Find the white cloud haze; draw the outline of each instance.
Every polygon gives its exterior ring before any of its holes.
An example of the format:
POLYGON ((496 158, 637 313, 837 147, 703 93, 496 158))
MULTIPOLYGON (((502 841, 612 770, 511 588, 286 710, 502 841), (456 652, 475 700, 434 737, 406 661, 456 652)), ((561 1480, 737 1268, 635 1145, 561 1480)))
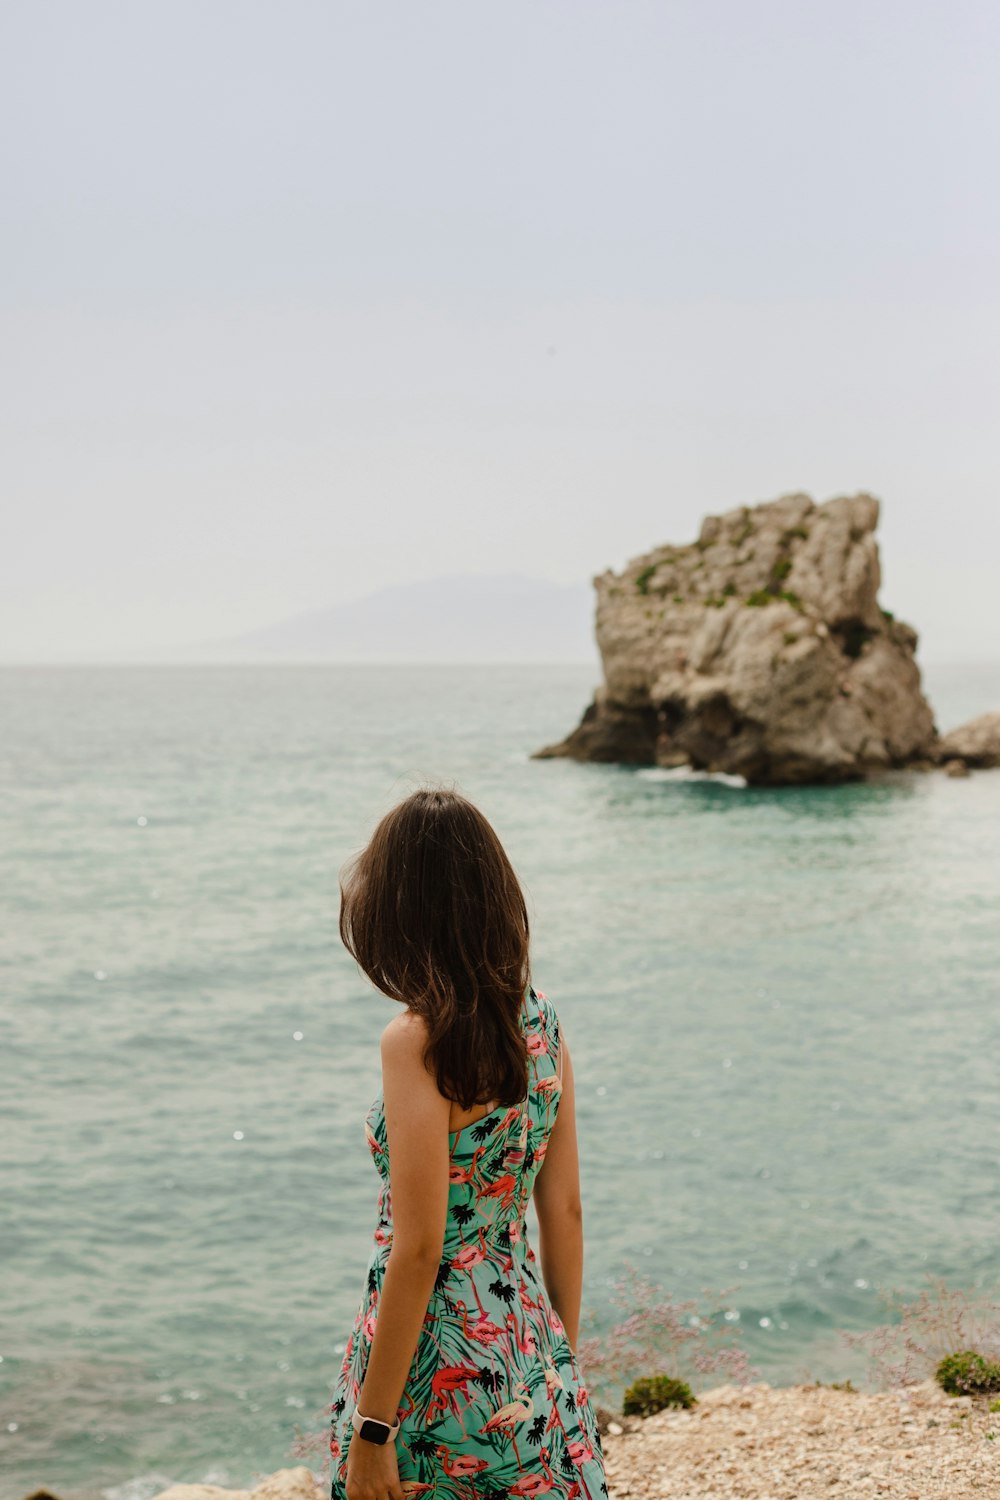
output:
POLYGON ((2 329, 0 653, 5 660, 52 659, 227 636, 421 578, 500 571, 573 584, 660 542, 693 540, 702 514, 802 488, 818 499, 866 488, 882 499, 883 602, 920 629, 924 660, 1000 656, 1000 455, 996 441, 1000 367, 1000 207, 993 187, 1000 144, 999 13, 990 0, 849 0, 837 6, 730 0, 359 3, 24 3, 0 18, 2 329))

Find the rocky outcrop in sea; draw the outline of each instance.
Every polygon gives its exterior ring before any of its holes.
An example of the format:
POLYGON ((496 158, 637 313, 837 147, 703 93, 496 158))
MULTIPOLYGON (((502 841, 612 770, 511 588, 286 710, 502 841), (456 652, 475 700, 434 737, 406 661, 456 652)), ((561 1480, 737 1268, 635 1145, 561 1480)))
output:
POLYGON ((878 500, 864 493, 817 503, 806 493, 706 517, 694 544, 661 546, 630 561, 620 575, 610 570, 596 576, 596 634, 605 677, 578 725, 565 739, 534 752, 535 756, 702 769, 734 774, 760 785, 843 782, 894 768, 1000 764, 1000 715, 989 715, 940 739, 915 658, 917 632, 879 605, 878 500))

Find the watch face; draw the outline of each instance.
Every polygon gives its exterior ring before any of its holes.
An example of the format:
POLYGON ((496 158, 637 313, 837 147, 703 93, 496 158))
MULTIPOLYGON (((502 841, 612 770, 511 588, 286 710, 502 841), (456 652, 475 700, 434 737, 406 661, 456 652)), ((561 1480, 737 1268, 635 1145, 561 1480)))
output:
POLYGON ((388 1433, 387 1426, 381 1422, 366 1417, 362 1422, 359 1434, 361 1438, 378 1444, 383 1444, 387 1441, 388 1433))

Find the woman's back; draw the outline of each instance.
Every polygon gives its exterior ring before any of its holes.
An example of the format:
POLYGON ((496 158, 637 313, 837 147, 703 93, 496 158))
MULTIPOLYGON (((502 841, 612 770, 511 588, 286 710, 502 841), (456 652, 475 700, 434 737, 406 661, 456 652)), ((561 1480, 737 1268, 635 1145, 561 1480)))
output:
MULTIPOLYGON (((596 1419, 563 1324, 547 1292, 526 1235, 525 1212, 558 1117, 563 1088, 563 1052, 558 1014, 551 1000, 528 985, 520 1016, 529 1058, 527 1095, 520 1103, 497 1108, 450 1135, 448 1205, 440 1265, 400 1407, 401 1427, 396 1442, 401 1482, 468 1495, 471 1480, 476 1494, 607 1494, 596 1419)), ((381 1182, 366 1291, 346 1351, 332 1412, 333 1500, 343 1500, 349 1413, 364 1377, 392 1235, 391 1166, 380 1090, 365 1119, 366 1136, 381 1182)))
MULTIPOLYGON (((501 1105, 449 1136, 450 1191, 444 1250, 463 1245, 471 1215, 487 1237, 500 1239, 520 1224, 557 1117, 562 1090, 559 1021, 552 1001, 529 986, 522 1006, 521 1027, 528 1049, 529 1079, 526 1097, 520 1104, 501 1105)), ((391 1168, 381 1089, 369 1109, 365 1122, 368 1145, 384 1185, 380 1197, 380 1220, 391 1244, 391 1168)))

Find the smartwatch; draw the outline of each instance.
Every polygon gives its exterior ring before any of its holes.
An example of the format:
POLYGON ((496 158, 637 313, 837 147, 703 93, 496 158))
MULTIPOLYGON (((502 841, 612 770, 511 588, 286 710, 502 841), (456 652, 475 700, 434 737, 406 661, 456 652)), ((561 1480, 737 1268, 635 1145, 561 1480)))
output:
POLYGON ((362 1416, 356 1408, 351 1415, 351 1424, 362 1439, 381 1445, 385 1444, 389 1440, 395 1438, 400 1429, 400 1422, 390 1424, 375 1418, 362 1416))

